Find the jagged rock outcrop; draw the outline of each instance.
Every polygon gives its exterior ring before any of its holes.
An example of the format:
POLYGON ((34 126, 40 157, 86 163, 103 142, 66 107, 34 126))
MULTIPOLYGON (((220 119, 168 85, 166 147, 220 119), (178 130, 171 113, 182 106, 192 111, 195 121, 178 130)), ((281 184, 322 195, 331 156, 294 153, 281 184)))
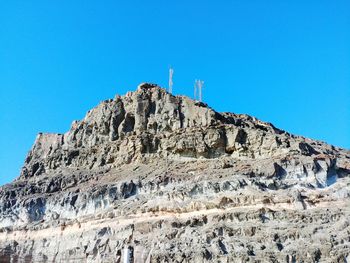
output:
POLYGON ((292 135, 260 120, 246 115, 216 112, 207 105, 184 96, 173 96, 156 85, 144 83, 135 91, 103 102, 87 113, 83 120, 74 122, 66 134, 39 134, 27 157, 19 179, 0 188, 0 262, 116 262, 127 253, 133 254, 135 262, 342 262, 350 262, 350 152, 321 142, 292 135))

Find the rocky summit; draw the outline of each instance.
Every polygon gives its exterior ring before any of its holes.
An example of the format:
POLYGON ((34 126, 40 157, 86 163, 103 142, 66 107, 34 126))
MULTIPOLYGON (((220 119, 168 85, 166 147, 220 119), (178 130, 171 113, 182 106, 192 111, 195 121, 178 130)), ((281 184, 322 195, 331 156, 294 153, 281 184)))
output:
POLYGON ((0 262, 288 262, 350 262, 350 151, 321 142, 293 135, 248 115, 217 112, 204 103, 182 96, 173 96, 157 85, 143 83, 133 92, 104 101, 88 112, 83 120, 73 122, 69 131, 64 134, 39 134, 25 161, 20 175, 15 181, 0 188, 0 262))

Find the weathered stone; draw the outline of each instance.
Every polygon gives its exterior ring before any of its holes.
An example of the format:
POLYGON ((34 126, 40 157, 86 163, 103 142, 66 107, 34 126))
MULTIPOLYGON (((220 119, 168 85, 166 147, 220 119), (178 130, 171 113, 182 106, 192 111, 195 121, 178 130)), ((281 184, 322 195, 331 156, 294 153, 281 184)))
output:
POLYGON ((346 262, 350 256, 350 151, 290 134, 248 115, 216 112, 205 104, 182 96, 174 96, 154 84, 143 83, 133 92, 104 101, 88 112, 83 120, 74 122, 66 134, 39 134, 25 161, 20 177, 12 183, 0 188, 0 262, 118 262, 127 251, 133 251, 135 262, 204 262, 346 262))

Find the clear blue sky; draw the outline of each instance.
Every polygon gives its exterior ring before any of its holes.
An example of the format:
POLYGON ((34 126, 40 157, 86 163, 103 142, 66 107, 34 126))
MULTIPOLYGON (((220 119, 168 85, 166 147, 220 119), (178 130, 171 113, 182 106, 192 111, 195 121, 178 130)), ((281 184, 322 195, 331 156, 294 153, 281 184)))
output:
POLYGON ((350 149, 350 1, 295 0, 285 1, 281 0, 201 1, 86 1, 0 1, 0 184, 9 182, 19 175, 19 170, 38 132, 67 132, 73 119, 81 119, 88 110, 103 100, 135 89, 139 83, 147 81, 166 86, 169 64, 174 67, 174 93, 192 96, 194 78, 200 78, 205 81, 204 100, 216 110, 250 114, 295 134, 321 140, 350 149))

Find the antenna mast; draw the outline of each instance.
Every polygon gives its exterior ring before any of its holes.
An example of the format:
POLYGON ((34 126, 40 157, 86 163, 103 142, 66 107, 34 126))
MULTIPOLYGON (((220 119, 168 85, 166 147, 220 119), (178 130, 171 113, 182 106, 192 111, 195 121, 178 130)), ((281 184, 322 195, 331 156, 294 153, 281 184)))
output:
POLYGON ((204 81, 200 80, 195 80, 195 84, 194 88, 195 100, 196 98, 197 89, 198 91, 198 99, 201 103, 202 101, 202 90, 204 83, 204 81))
POLYGON ((198 99, 197 98, 197 80, 195 80, 194 89, 194 100, 198 99))
POLYGON ((173 81, 173 75, 174 71, 170 66, 169 73, 169 83, 168 92, 171 93, 172 93, 173 81))

